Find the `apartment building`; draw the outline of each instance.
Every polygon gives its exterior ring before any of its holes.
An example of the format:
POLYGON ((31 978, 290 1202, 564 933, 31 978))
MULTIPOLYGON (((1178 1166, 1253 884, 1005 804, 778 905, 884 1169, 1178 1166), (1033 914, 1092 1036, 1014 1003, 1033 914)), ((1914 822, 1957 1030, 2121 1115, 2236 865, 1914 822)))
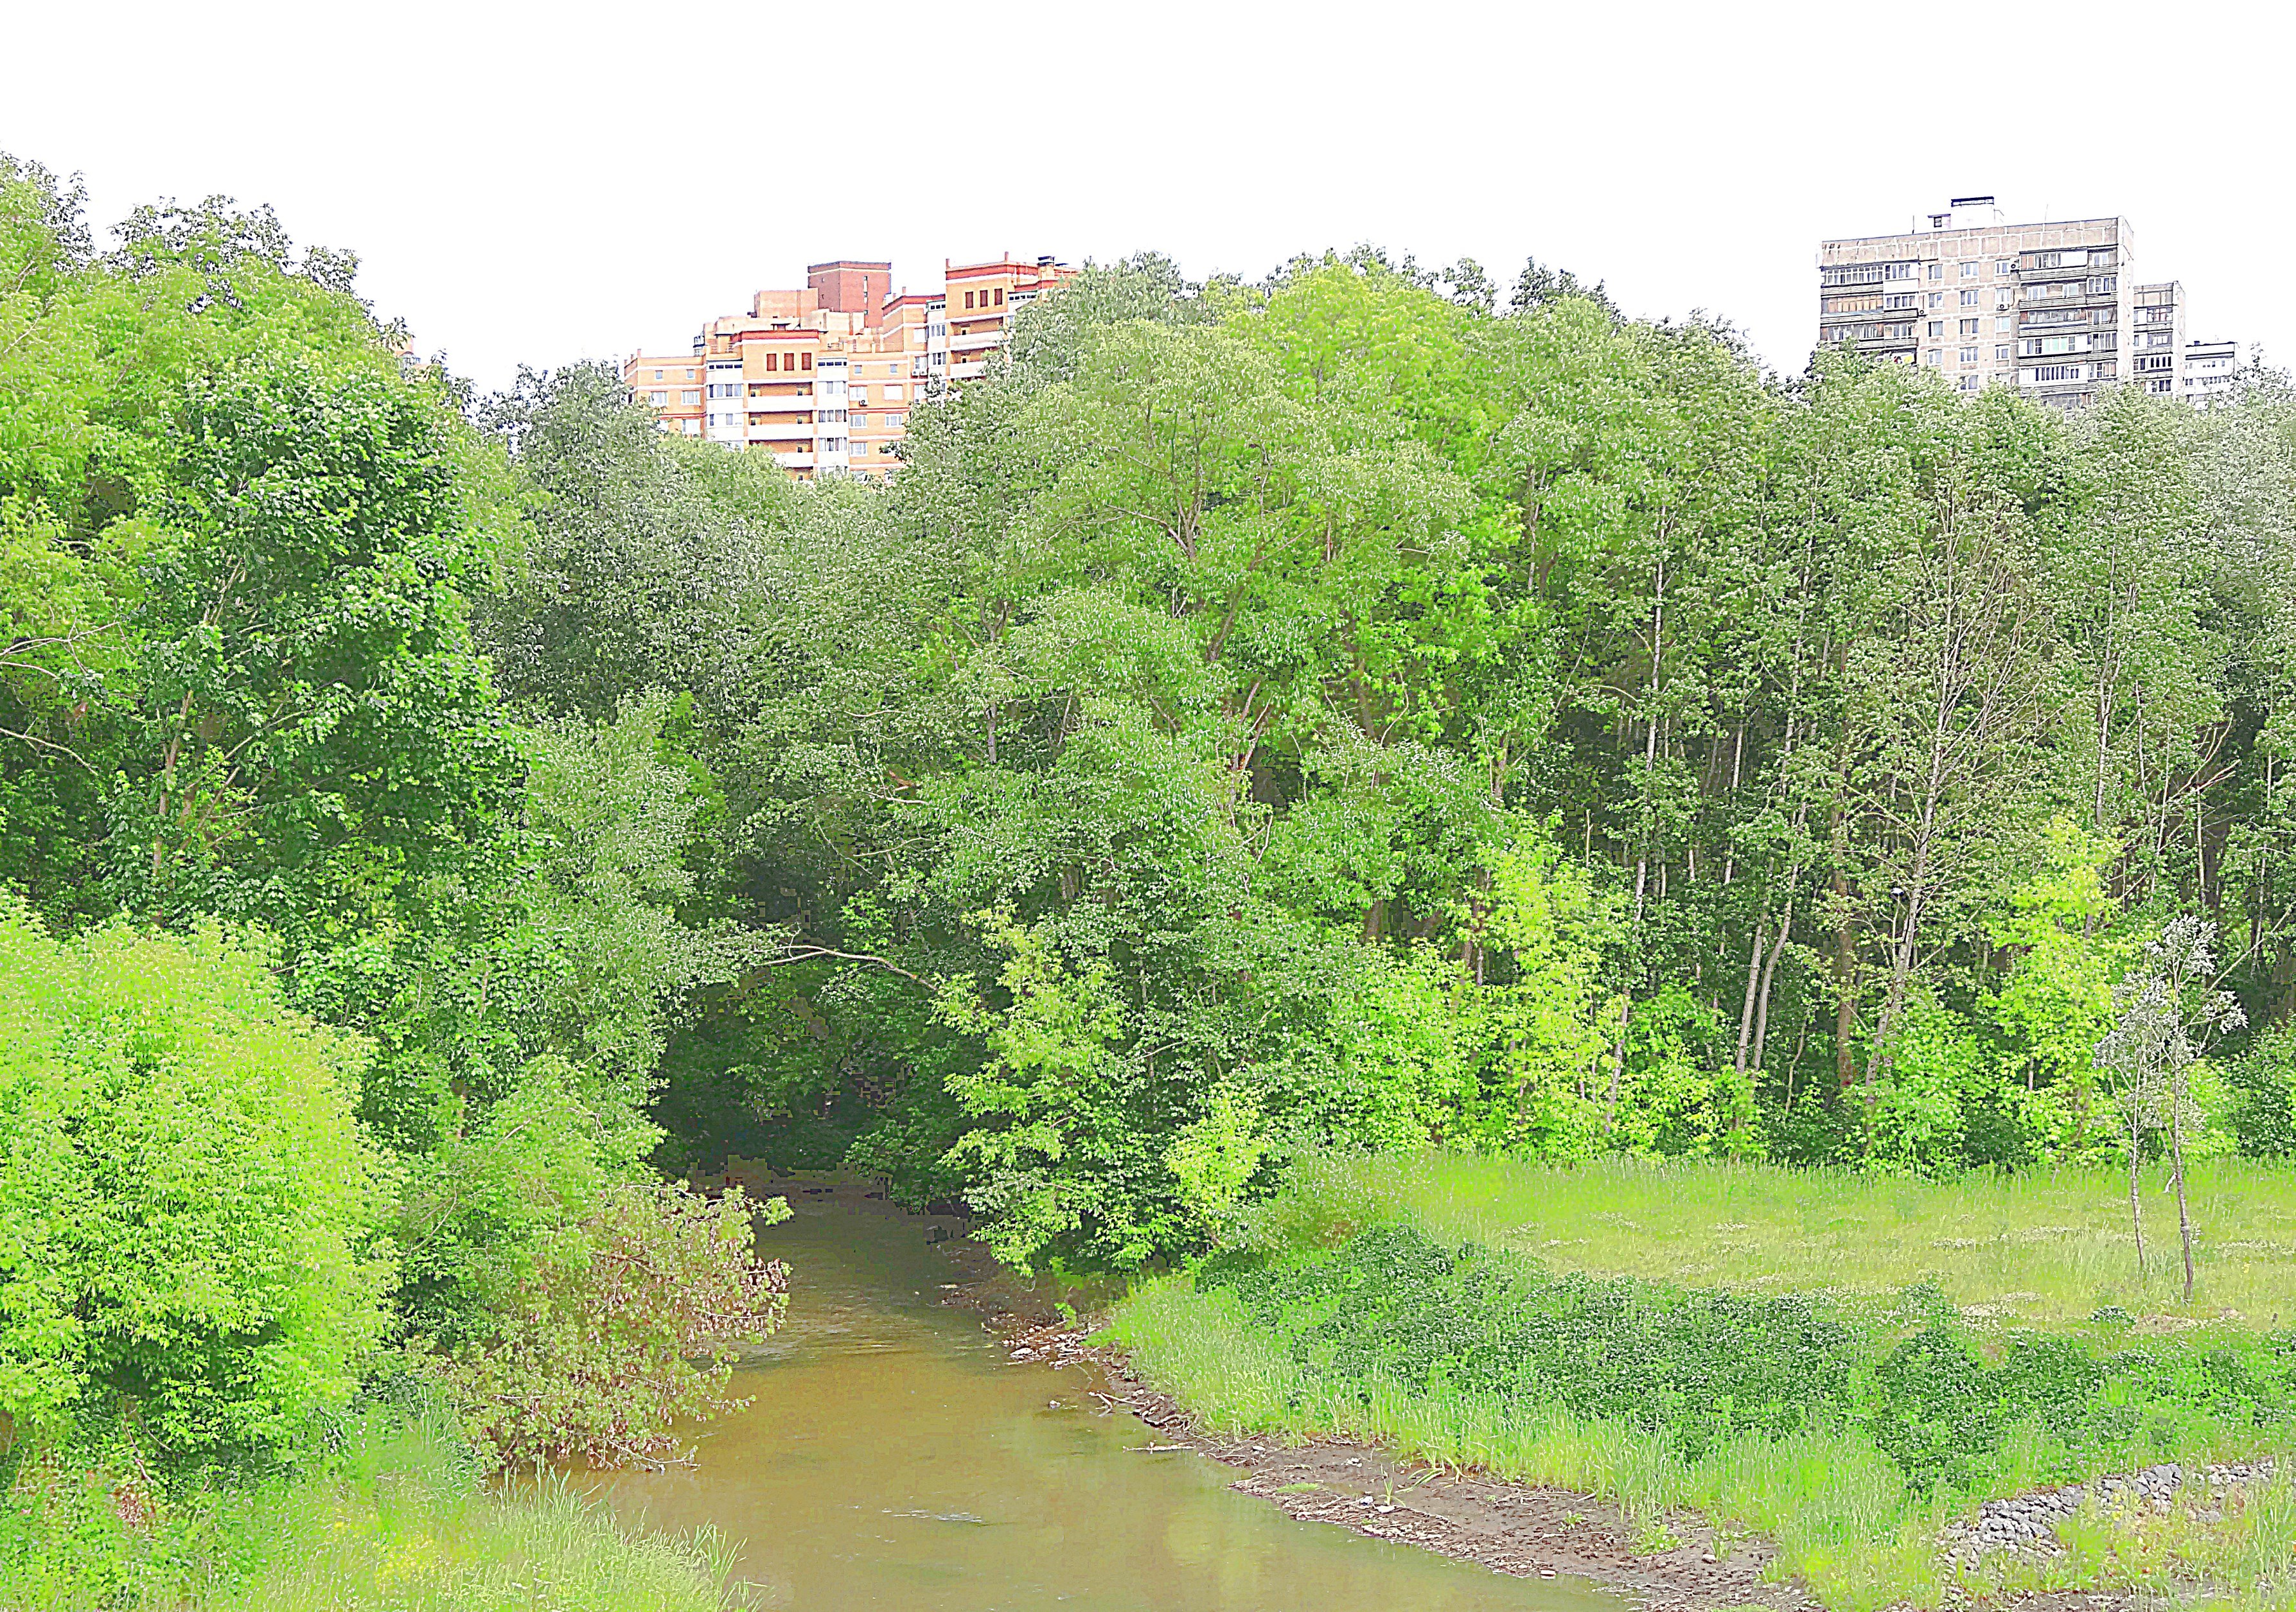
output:
POLYGON ((2179 376, 2180 395, 2196 405, 2205 407, 2235 396, 2240 364, 2236 341, 2196 340, 2185 345, 2179 376))
MULTIPOLYGON (((2133 230, 2119 217, 2012 225, 1991 197, 1960 197, 1902 233, 1824 241, 1819 252, 1819 347, 1855 346, 1862 353, 1935 370, 1964 392, 2003 383, 2052 406, 2073 409, 2093 403, 2101 387, 2133 378, 2137 305, 2133 230)), ((2147 307, 2169 308, 2176 328, 2181 330, 2182 288, 2171 281, 2144 287, 2168 299, 2147 307)), ((2161 328, 2160 320, 2148 320, 2147 335, 2161 328)))
POLYGON ((650 405, 660 417, 662 429, 696 436, 701 435, 704 414, 701 368, 694 355, 688 353, 673 356, 634 355, 623 365, 623 380, 636 400, 650 405))
POLYGON ((1011 313, 1076 272, 1049 257, 1022 261, 1007 257, 983 264, 944 264, 944 290, 915 294, 894 289, 890 261, 843 259, 809 266, 805 288, 757 291, 747 312, 706 322, 689 356, 631 356, 622 371, 632 397, 656 410, 661 428, 742 449, 769 453, 798 479, 834 473, 883 479, 896 465, 910 409, 933 389, 980 374, 988 354, 1003 343, 1011 313))
POLYGON ((2185 340, 2185 298, 2180 281, 2139 285, 2134 290, 2130 380, 2156 395, 2180 396, 2183 392, 2185 340))

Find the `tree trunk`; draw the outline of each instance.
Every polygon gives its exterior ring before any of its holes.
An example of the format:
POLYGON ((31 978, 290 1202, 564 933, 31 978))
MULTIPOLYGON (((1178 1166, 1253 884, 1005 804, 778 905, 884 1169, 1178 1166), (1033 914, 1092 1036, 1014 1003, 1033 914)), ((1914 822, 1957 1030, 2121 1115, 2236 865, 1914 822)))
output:
POLYGON ((1754 929, 1737 1040, 1735 1070, 1742 1081, 1746 1075, 1761 967, 1765 953, 1765 930, 1767 921, 1767 911, 1757 923, 1754 929))
POLYGON ((1764 966, 1757 1002, 1751 1065, 1758 1074, 1766 1067, 1767 1023, 1774 985, 1775 971, 1792 928, 1794 902, 1790 894, 1775 940, 1764 966))
POLYGON ((1620 1093, 1627 1055, 1627 1039, 1630 1018, 1631 996, 1622 995, 1616 1059, 1605 1107, 1604 1127, 1606 1134, 1613 1131, 1616 1110, 1620 1093))

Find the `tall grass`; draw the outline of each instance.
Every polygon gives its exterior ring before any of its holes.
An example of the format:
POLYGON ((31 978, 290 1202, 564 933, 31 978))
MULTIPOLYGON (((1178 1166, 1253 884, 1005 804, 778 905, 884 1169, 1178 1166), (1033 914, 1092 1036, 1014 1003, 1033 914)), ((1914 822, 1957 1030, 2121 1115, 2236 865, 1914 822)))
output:
POLYGON ((327 1474, 176 1496, 152 1518, 121 1520, 118 1477, 51 1461, 45 1474, 20 1474, 8 1512, 14 1527, 0 1553, 0 1604, 13 1612, 87 1612, 95 1608, 167 1608, 167 1612, 722 1612, 730 1603, 730 1551, 715 1536, 674 1537, 629 1530, 553 1480, 511 1497, 481 1489, 467 1450, 440 1424, 381 1411, 362 1420, 327 1474))
MULTIPOLYGON (((1273 1286, 1208 1267, 1144 1284, 1117 1309, 1110 1330, 1145 1372, 1222 1431, 1373 1439, 1405 1456, 1595 1493, 1644 1518, 1681 1508, 1776 1542, 1779 1571, 1799 1575, 1837 1612, 1942 1602, 2007 1586, 1997 1566, 1972 1573, 1941 1558, 1939 1534, 1952 1512, 1976 1499, 2060 1482, 2102 1461, 2247 1455, 2268 1445, 2280 1430, 2185 1403, 2128 1403, 2125 1448, 2075 1450, 2063 1417, 2016 1423, 1951 1485, 1913 1480, 1862 1412, 1840 1401, 1784 1432, 1742 1428, 1702 1443, 1611 1401, 1576 1415, 1556 1398, 1569 1385, 1460 1387, 1473 1373, 1417 1360, 1431 1348, 1488 1354, 1472 1336, 1441 1342, 1462 1312, 1427 1324, 1402 1269, 1367 1263, 1342 1248, 1372 1226, 1398 1221, 1453 1248, 1470 1242, 1497 1251, 1493 1273, 1524 1257, 1554 1270, 1762 1297, 1821 1291, 1872 1338, 1853 1399, 1878 1405, 1871 1373, 1906 1333, 1886 1298, 1917 1283, 1935 1284, 1962 1310, 1956 1330, 1980 1352, 2009 1350, 2033 1329, 2073 1328, 2098 1349, 2128 1332, 2083 1324, 2107 1305, 2128 1312, 2137 1327, 2191 1336, 2128 1341, 2139 1357, 2167 1362, 2209 1350, 2261 1361, 2274 1346, 2245 1334, 2296 1322, 2296 1174, 2225 1162, 2194 1173, 2194 1206, 2202 1233, 2197 1303, 2186 1310, 2174 1259, 2174 1207, 2148 1201, 2153 1271, 2139 1282, 2128 1230, 2127 1178, 2102 1171, 1931 1183, 1734 1165, 1619 1162, 1562 1168, 1509 1160, 1432 1156, 1304 1158, 1243 1228, 1246 1256, 1298 1273, 1273 1286)), ((2180 1529, 2130 1518, 2092 1523, 2048 1587, 2137 1587, 2202 1573, 2254 1604, 2296 1608, 2296 1506, 2284 1482, 2239 1501, 2218 1520, 2185 1506, 2180 1529)), ((1552 1325, 1552 1319, 1493 1303, 1488 1326, 1552 1325)))
POLYGON ((1720 1442, 1695 1461, 1685 1461, 1666 1436, 1617 1420, 1577 1419, 1556 1408, 1453 1390, 1439 1382, 1422 1394, 1387 1380, 1345 1384, 1296 1361, 1258 1330, 1225 1289, 1199 1293, 1185 1273, 1138 1288, 1116 1311, 1109 1332, 1149 1378, 1174 1393, 1213 1431, 1304 1439, 1337 1436, 1375 1442, 1404 1457, 1594 1494, 1644 1520, 1683 1508, 1775 1539, 1785 1570, 1802 1575, 1838 1612, 1868 1612, 1902 1600, 1934 1607, 1949 1581, 1934 1555, 1944 1510, 1910 1498, 1902 1474, 1869 1441, 1849 1433, 1813 1429, 1777 1441, 1746 1436, 1720 1442))
POLYGON ((1882 1295, 1930 1281, 1978 1316, 2052 1327, 2117 1305, 2135 1315, 2224 1319, 2262 1329, 2296 1327, 2296 1171, 2243 1160, 2194 1165, 2188 1185, 2198 1236, 2195 1303, 2184 1305, 2174 1204, 2160 1174, 2145 1184, 2147 1271, 2137 1276, 2126 1175, 2114 1170, 2062 1170, 1933 1182, 1726 1163, 1616 1159, 1567 1167, 1496 1158, 1425 1154, 1303 1158, 1279 1199, 1258 1210, 1250 1232, 1265 1247, 1322 1242, 1365 1216, 1406 1212, 1439 1239, 1524 1252, 1556 1267, 1693 1286, 1882 1295))

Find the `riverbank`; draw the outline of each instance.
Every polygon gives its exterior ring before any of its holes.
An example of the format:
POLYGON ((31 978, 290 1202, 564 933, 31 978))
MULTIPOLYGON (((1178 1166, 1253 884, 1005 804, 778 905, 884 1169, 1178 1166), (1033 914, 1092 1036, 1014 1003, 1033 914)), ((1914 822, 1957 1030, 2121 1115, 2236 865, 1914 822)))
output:
POLYGON ((506 1493, 482 1485, 470 1449, 441 1422, 376 1406, 354 1416, 324 1468, 233 1486, 168 1485, 128 1461, 64 1452, 17 1464, 0 1509, 0 1604, 12 1612, 94 1612, 94 1608, 149 1608, 168 1612, 726 1612, 744 1603, 728 1575, 726 1542, 706 1533, 675 1535, 624 1525, 555 1478, 506 1493))
MULTIPOLYGON (((1186 1436, 1218 1460, 1249 1450, 1247 1485, 1322 1518, 1380 1527, 1502 1567, 1578 1572, 1661 1606, 1674 1600, 1814 1600, 1841 1612, 1904 1606, 2042 1603, 2064 1594, 2123 1602, 2167 1592, 2249 1606, 2296 1605, 2289 1568, 2296 1521, 2286 1470, 2238 1483, 2096 1486, 2051 1509, 2033 1499, 2095 1477, 2250 1460, 2286 1442, 2296 1403, 2286 1336, 2196 1307, 2096 1305, 2080 1324, 2038 1329, 1988 1311, 1977 1287, 2033 1272, 2045 1242, 2011 1223, 1981 1239, 1932 1219, 1926 1262, 1904 1232, 1860 1256, 1927 1282, 1888 1297, 1841 1283, 1792 1291, 1759 1267, 1738 1290, 1552 1266, 1525 1250, 1442 1241, 1463 1212, 1493 1220, 1535 1203, 1539 1218, 1502 1228, 1545 1250, 1626 1247, 1647 1263, 1714 1231, 1664 1223, 1712 1211, 1718 1198, 1792 1211, 1797 1182, 1788 1172, 1641 1171, 1607 1183, 1593 1170, 1562 1186, 1525 1167, 1422 1160, 1416 1180, 1406 1165, 1313 1166, 1247 1228, 1239 1250, 1137 1288, 1116 1310, 1105 1339, 1185 1413, 1186 1436), (1352 1471, 1468 1507, 1473 1525, 1369 1507, 1342 1484, 1352 1471), (1476 1536, 1517 1519, 1525 1531, 1495 1548, 1476 1536), (1621 1234, 1622 1202, 1652 1223, 1636 1239, 1621 1234), (1989 1526, 1997 1549, 1967 1548, 1989 1526)), ((1832 1177, 1804 1187, 1817 1231, 1854 1252, 1843 1217, 1906 1223, 1890 1196, 1943 1190, 1870 1182, 1862 1203, 1832 1177)), ((2059 1247, 2046 1297, 2060 1315, 2075 1305, 2084 1261, 2094 1297, 2148 1290, 2059 1247)), ((2250 1303, 2267 1314, 2289 1310, 2250 1248, 2232 1248, 2250 1303)), ((2063 1228, 2095 1184, 2061 1180, 2026 1197, 2063 1228)), ((1958 1212, 1997 1215, 2001 1199, 1978 1191, 1958 1212)), ((2243 1207, 2251 1219, 2278 1212, 2270 1194, 2243 1207)))

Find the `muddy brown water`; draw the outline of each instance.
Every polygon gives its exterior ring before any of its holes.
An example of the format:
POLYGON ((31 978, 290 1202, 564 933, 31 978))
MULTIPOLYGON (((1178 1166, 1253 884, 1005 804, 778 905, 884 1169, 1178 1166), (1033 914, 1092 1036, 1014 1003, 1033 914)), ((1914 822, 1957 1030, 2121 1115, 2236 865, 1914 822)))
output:
POLYGON ((753 1603, 767 1608, 902 1608, 908 1612, 1025 1612, 1054 1607, 1166 1612, 1618 1612, 1623 1601, 1568 1581, 1525 1580, 1318 1523, 1300 1521, 1229 1487, 1238 1474, 1191 1452, 1146 1452, 1156 1434, 1128 1412, 1102 1412, 1085 1368, 1014 1364, 976 1314, 944 1304, 952 1263, 926 1242, 923 1222, 870 1204, 794 1198, 794 1218, 759 1234, 763 1249, 793 1267, 789 1319, 777 1338, 736 1371, 750 1408, 693 1431, 695 1466, 593 1475, 584 1485, 627 1518, 675 1530, 710 1526, 741 1544, 735 1577, 750 1581, 753 1603))

